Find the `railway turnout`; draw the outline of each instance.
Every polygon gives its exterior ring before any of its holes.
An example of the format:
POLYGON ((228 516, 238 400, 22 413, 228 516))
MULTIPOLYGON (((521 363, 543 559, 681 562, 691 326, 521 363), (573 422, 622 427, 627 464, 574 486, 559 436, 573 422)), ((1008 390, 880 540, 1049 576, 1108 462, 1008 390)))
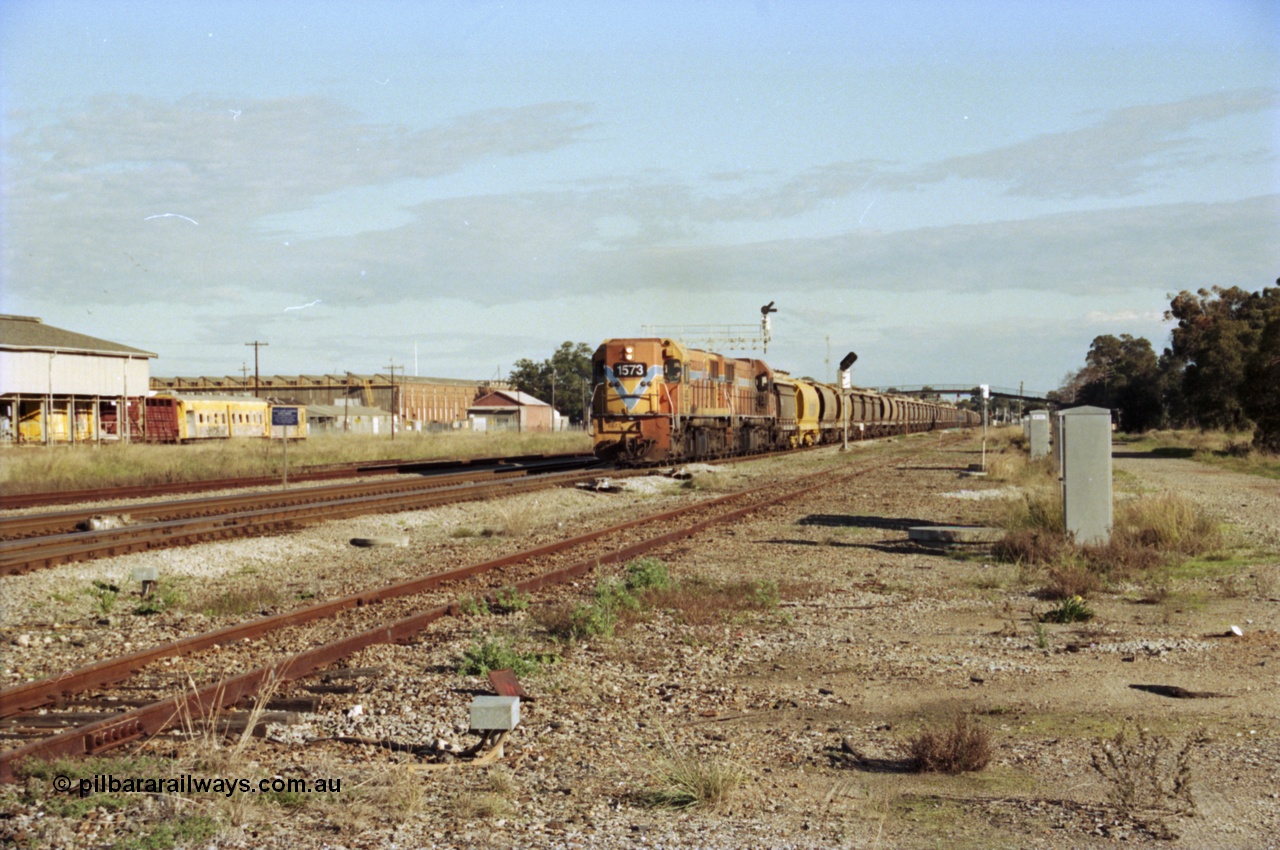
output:
POLYGON ((43 716, 57 715, 60 701, 101 688, 120 688, 136 704, 138 694, 152 694, 148 703, 83 721, 83 712, 75 717, 76 727, 0 752, 0 781, 13 781, 15 764, 23 758, 52 758, 101 752, 155 735, 188 717, 211 717, 247 698, 266 682, 282 683, 310 675, 372 644, 404 642, 447 615, 459 613, 462 594, 487 595, 507 586, 532 594, 586 574, 601 564, 620 563, 718 524, 728 522, 862 473, 825 471, 719 496, 488 561, 439 572, 289 612, 198 635, 0 691, 0 716, 21 719, 22 713, 42 708, 43 716), (174 693, 174 673, 152 673, 156 661, 218 650, 245 654, 233 676, 174 693), (322 621, 339 633, 317 647, 314 628, 322 621))
POLYGON ((118 527, 76 531, 101 511, 85 509, 2 518, 0 526, 0 575, 16 574, 68 562, 244 535, 269 533, 321 519, 336 519, 371 513, 415 509, 453 502, 485 498, 549 486, 568 486, 591 475, 582 471, 598 464, 590 454, 528 459, 433 476, 350 483, 147 504, 120 510, 129 518, 118 527), (519 484, 517 478, 530 479, 519 484))

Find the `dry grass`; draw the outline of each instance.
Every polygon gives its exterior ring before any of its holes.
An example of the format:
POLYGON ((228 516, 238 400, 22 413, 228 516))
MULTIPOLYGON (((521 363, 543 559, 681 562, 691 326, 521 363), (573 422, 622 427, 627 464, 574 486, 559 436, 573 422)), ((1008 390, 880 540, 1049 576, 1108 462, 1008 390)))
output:
MULTIPOLYGON (((9 452, 0 468, 0 495, 249 476, 279 476, 282 471, 282 450, 277 441, 239 439, 186 445, 111 444, 70 447, 31 447, 9 452)), ((417 460, 591 451, 590 437, 582 432, 474 434, 468 431, 432 434, 400 433, 394 441, 385 436, 323 434, 289 445, 289 469, 294 473, 306 466, 394 459, 417 460)))
POLYGON ((516 792, 516 784, 507 770, 499 768, 488 772, 481 788, 461 788, 458 792, 446 805, 447 812, 457 819, 465 821, 488 820, 506 816, 511 812, 512 807, 509 798, 516 792))
POLYGON ((1218 551, 1226 544, 1217 524, 1192 503, 1173 493, 1124 502, 1117 510, 1109 543, 1099 546, 1077 546, 1068 540, 1063 530, 1061 501, 1055 492, 1039 491, 1012 505, 1004 519, 1005 537, 993 546, 993 555, 997 560, 1042 568, 1046 579, 1045 594, 1053 598, 1065 599, 1097 592, 1108 582, 1151 578, 1185 559, 1218 551))
POLYGON ((1065 599, 1088 596, 1101 590, 1103 585, 1103 578, 1097 571, 1091 568, 1088 562, 1080 558, 1064 557, 1059 560, 1049 564, 1046 569, 1047 580, 1043 593, 1053 599, 1065 599))
POLYGON ((1219 548, 1223 542, 1222 534, 1217 524, 1190 502, 1174 493, 1131 501, 1124 504, 1118 512, 1115 524, 1115 535, 1125 543, 1188 556, 1201 555, 1219 548))
POLYGON ((989 481, 1010 482, 1017 480, 1023 473, 1026 467, 1026 459, 1021 453, 1009 452, 1007 453, 989 453, 986 459, 985 475, 989 481))
POLYGON ((1007 563, 1037 565, 1054 563, 1063 557, 1070 547, 1063 534, 1041 529, 1015 529, 1006 532, 1005 537, 993 544, 992 553, 994 558, 1007 563))
POLYGON ((293 596, 284 588, 261 579, 250 581, 240 581, 220 584, 215 588, 207 588, 202 592, 191 592, 181 607, 203 613, 208 616, 234 616, 259 615, 271 612, 286 604, 293 604, 293 596))
POLYGON ((695 576, 680 581, 667 588, 651 592, 647 598, 650 606, 669 611, 678 623, 688 626, 703 626, 719 624, 735 614, 754 611, 761 612, 777 608, 783 597, 790 598, 804 594, 807 589, 795 583, 778 583, 770 579, 722 581, 714 581, 695 576))
POLYGON ((682 626, 693 628, 716 625, 743 614, 772 611, 778 607, 784 594, 789 598, 809 593, 810 585, 792 582, 781 585, 771 579, 715 581, 696 576, 678 580, 671 578, 664 564, 655 559, 641 559, 628 564, 623 578, 607 577, 599 580, 590 601, 539 606, 532 611, 532 619, 555 638, 570 641, 592 638, 610 638, 634 623, 651 619, 658 610, 664 612, 682 626))
POLYGON ((493 507, 498 519, 498 527, 493 531, 503 536, 515 538, 525 536, 534 529, 549 522, 553 517, 555 510, 542 506, 538 497, 517 497, 494 502, 493 507))
POLYGON ((1000 526, 1010 531, 1028 530, 1042 531, 1060 534, 1065 532, 1063 520, 1063 503, 1060 489, 1054 484, 1042 484, 1026 491, 1021 500, 1009 500, 1004 503, 1003 514, 999 520, 1000 526))
MULTIPOLYGON (((272 675, 260 685, 254 706, 249 712, 243 729, 238 735, 228 736, 215 708, 193 711, 188 699, 197 692, 199 686, 188 676, 186 686, 174 695, 176 717, 188 740, 186 758, 193 772, 203 773, 213 777, 251 777, 257 772, 248 751, 253 739, 254 729, 260 722, 266 705, 278 690, 280 682, 272 675)), ((213 802, 216 821, 240 829, 267 818, 257 795, 238 789, 217 799, 213 802)), ((214 706, 223 703, 220 692, 215 699, 214 706)))
POLYGON ((720 809, 730 800, 734 791, 745 779, 744 771, 736 765, 720 759, 703 757, 682 752, 664 735, 665 742, 664 751, 656 760, 651 772, 653 787, 640 794, 641 803, 656 807, 720 809))
POLYGON ((1234 433, 1218 431, 1178 430, 1150 431, 1140 437, 1127 440, 1127 448, 1136 451, 1148 451, 1161 456, 1190 458, 1241 473, 1280 479, 1280 456, 1257 450, 1252 446, 1253 435, 1248 432, 1234 433))
POLYGON ((950 774, 979 771, 988 766, 993 754, 990 730, 962 715, 956 718, 950 727, 942 731, 924 730, 907 744, 906 753, 917 772, 938 772, 950 774))
POLYGON ((1091 756, 1091 766, 1108 784, 1108 799, 1118 812, 1129 817, 1158 817, 1168 814, 1195 814, 1196 807, 1192 794, 1193 779, 1191 758, 1195 748, 1207 740, 1203 730, 1194 733, 1177 749, 1168 738, 1151 734, 1142 728, 1136 737, 1123 729, 1110 739, 1097 739, 1095 752, 1091 756))
POLYGON ((397 765, 376 772, 361 781, 357 781, 360 777, 352 776, 343 781, 344 788, 351 782, 351 791, 336 795, 322 803, 325 813, 343 833, 354 836, 365 832, 369 827, 389 820, 395 825, 407 823, 422 813, 430 799, 426 780, 421 774, 397 765))

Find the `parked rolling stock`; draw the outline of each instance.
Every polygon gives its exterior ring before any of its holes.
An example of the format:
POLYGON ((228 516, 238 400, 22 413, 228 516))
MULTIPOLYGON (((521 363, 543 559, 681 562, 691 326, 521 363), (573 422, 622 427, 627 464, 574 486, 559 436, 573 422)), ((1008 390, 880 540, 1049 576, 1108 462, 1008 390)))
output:
POLYGON ((945 403, 884 394, 864 389, 849 389, 788 375, 757 359, 732 357, 690 348, 668 338, 607 339, 593 356, 592 418, 595 454, 603 458, 631 464, 658 463, 763 452, 842 441, 846 432, 852 440, 920 431, 974 426, 980 422, 977 414, 945 403))
POLYGON ((186 396, 162 394, 145 398, 144 439, 149 442, 181 443, 216 439, 284 437, 285 427, 272 425, 272 410, 279 408, 293 408, 297 410, 297 426, 288 426, 288 438, 293 439, 305 438, 307 434, 305 407, 301 405, 272 403, 265 399, 231 396, 186 396))

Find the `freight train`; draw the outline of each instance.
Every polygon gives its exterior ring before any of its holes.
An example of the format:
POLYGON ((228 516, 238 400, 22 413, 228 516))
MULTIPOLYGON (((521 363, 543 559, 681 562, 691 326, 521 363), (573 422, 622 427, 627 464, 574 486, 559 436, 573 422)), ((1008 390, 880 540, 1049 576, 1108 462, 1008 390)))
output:
POLYGON ((804 378, 795 378, 757 359, 739 359, 690 348, 672 339, 636 338, 606 340, 593 355, 592 419, 595 454, 603 459, 638 465, 757 453, 843 441, 846 431, 850 440, 939 429, 970 427, 981 422, 978 414, 947 404, 859 389, 845 389, 804 378))

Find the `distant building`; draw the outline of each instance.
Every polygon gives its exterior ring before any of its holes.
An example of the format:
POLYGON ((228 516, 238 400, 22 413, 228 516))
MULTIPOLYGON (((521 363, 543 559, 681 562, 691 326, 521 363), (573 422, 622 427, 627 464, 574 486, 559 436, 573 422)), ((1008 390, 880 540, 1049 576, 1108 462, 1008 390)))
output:
POLYGON ((378 434, 383 433, 389 434, 391 429, 391 412, 382 409, 355 404, 341 405, 307 405, 306 410, 308 429, 309 434, 324 433, 378 434))
POLYGON ((468 408, 467 414, 473 431, 551 431, 553 427, 553 412, 550 405, 526 393, 515 390, 499 390, 484 395, 468 408))
POLYGON ((407 430, 443 430, 463 427, 467 419, 467 409, 478 397, 492 389, 506 386, 505 382, 422 377, 384 374, 347 374, 262 375, 256 381, 252 374, 236 376, 158 377, 151 378, 151 389, 189 395, 202 393, 256 395, 286 400, 310 407, 324 405, 336 406, 355 405, 397 412, 397 428, 407 430))
POLYGON ((95 442, 118 439, 121 413, 148 393, 151 359, 158 356, 154 353, 44 324, 41 318, 0 314, 0 442, 45 444, 56 443, 95 442))

